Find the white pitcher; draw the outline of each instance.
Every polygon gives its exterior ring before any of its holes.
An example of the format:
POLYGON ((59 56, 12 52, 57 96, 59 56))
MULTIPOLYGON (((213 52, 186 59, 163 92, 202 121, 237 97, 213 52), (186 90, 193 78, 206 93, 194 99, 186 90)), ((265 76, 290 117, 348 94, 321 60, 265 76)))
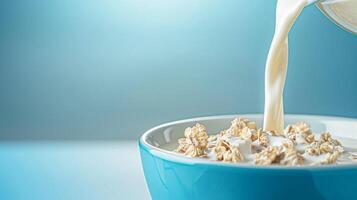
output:
POLYGON ((357 0, 309 0, 311 4, 312 3, 316 3, 317 5, 325 15, 331 19, 331 20, 344 29, 356 34, 357 34, 357 0))

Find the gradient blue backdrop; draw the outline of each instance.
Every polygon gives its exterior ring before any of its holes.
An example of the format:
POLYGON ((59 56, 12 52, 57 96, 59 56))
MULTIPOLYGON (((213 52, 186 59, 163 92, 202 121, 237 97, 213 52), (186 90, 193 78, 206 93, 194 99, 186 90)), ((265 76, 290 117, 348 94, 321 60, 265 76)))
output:
MULTIPOLYGON (((67 0, 57 1, 24 0, 20 1, 0 1, 0 138, 136 138, 145 130, 155 125, 173 120, 198 116, 235 113, 261 113, 263 109, 263 82, 265 61, 273 32, 275 16, 275 0, 87 0, 67 0)), ((313 5, 302 13, 290 35, 290 47, 289 68, 285 94, 285 108, 288 113, 309 113, 357 117, 357 36, 343 31, 331 22, 313 5)))

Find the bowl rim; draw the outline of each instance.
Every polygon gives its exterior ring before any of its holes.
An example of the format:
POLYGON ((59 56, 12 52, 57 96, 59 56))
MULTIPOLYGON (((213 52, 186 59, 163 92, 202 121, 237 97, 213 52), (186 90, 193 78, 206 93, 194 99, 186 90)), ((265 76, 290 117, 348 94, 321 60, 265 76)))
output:
MULTIPOLYGON (((206 159, 200 158, 192 158, 184 156, 174 152, 157 147, 148 143, 147 140, 152 132, 153 133, 157 130, 162 128, 184 123, 206 120, 226 119, 238 117, 253 118, 261 117, 264 115, 262 114, 251 113, 253 114, 241 114, 219 115, 208 116, 191 118, 169 122, 156 126, 148 130, 140 137, 139 142, 139 148, 142 148, 147 151, 152 155, 161 159, 166 160, 177 163, 188 165, 203 165, 219 167, 225 167, 253 169, 274 170, 329 170, 352 169, 357 169, 357 162, 353 163, 333 165, 327 165, 309 166, 311 165, 303 166, 293 166, 271 165, 264 166, 247 164, 245 163, 234 163, 218 162, 206 159)), ((285 119, 303 118, 307 121, 312 120, 317 120, 321 121, 328 120, 340 121, 357 123, 357 118, 352 118, 336 116, 313 115, 307 114, 286 114, 285 119)))

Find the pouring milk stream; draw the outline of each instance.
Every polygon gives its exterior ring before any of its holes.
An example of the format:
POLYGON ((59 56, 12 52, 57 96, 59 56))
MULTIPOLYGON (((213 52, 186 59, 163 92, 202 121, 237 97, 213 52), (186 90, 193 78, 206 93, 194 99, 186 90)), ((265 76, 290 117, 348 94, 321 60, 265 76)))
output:
MULTIPOLYGON (((277 0, 276 17, 275 31, 266 63, 265 76, 265 99, 264 122, 264 130, 275 131, 278 133, 283 133, 284 127, 283 93, 287 71, 288 57, 288 34, 291 28, 305 6, 316 2, 316 0, 277 0)), ((331 18, 338 24, 348 30, 357 33, 357 0, 327 0, 319 2, 319 7, 331 18)))

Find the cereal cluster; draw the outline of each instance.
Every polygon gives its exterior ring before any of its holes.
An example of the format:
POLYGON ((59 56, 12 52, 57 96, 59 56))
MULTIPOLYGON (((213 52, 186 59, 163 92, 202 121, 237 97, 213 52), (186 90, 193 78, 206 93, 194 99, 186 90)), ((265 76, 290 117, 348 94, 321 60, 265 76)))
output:
POLYGON ((256 165, 280 165, 293 166, 304 165, 307 157, 315 162, 309 162, 308 165, 320 165, 336 163, 339 157, 344 151, 339 141, 331 137, 330 133, 323 133, 318 136, 312 132, 309 125, 303 122, 298 123, 287 126, 283 133, 279 133, 272 131, 267 131, 257 128, 256 123, 247 119, 241 118, 236 118, 231 123, 229 128, 214 135, 208 135, 205 126, 201 124, 197 124, 191 127, 185 128, 184 137, 178 140, 179 145, 175 151, 190 157, 206 157, 217 161, 237 163, 240 162, 250 162, 256 165))

